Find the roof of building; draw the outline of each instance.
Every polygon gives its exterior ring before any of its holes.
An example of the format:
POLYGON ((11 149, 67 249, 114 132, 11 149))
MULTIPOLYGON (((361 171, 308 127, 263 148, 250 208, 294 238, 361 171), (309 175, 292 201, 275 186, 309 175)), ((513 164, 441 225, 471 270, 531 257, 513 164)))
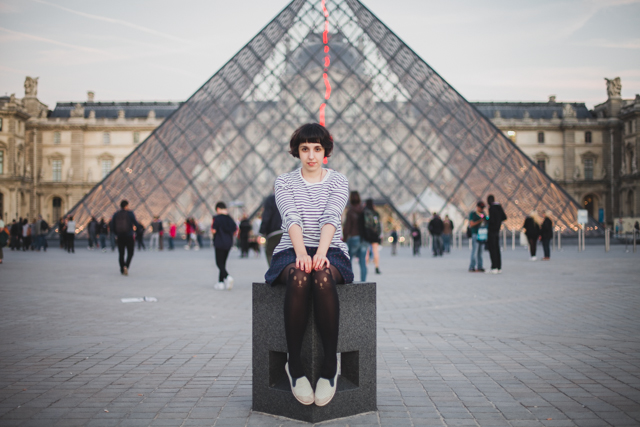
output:
POLYGON ((588 109, 584 103, 540 102, 471 102, 484 116, 490 119, 496 118, 496 111, 500 111, 500 117, 504 119, 524 119, 526 111, 531 119, 541 119, 564 118, 563 109, 565 104, 570 104, 576 112, 576 117, 579 119, 593 118, 594 116, 588 109))
POLYGON ((69 118, 76 105, 79 104, 84 108, 84 118, 89 117, 90 111, 94 111, 97 118, 117 119, 119 110, 124 110, 125 114, 125 118, 146 118, 152 109, 155 113, 156 118, 163 119, 167 117, 180 106, 184 102, 167 101, 169 102, 59 102, 49 116, 51 118, 69 118))

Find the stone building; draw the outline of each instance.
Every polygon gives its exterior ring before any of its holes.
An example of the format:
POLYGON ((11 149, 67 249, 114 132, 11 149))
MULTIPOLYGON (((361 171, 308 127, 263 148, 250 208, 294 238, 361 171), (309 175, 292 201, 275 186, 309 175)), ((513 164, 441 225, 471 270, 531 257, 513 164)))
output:
MULTIPOLYGON (((33 217, 40 212, 47 221, 54 221, 71 208, 129 154, 167 117, 180 106, 180 102, 96 102, 92 91, 85 102, 58 103, 52 111, 37 99, 37 79, 26 77, 24 98, 0 97, 0 211, 8 221, 20 217, 33 217)), ((478 102, 473 104, 514 142, 528 156, 570 195, 588 210, 597 221, 610 223, 622 217, 627 229, 631 226, 640 212, 640 176, 638 169, 640 142, 640 95, 633 99, 622 99, 620 79, 607 80, 608 100, 589 111, 584 103, 557 102, 554 96, 544 103, 478 102)))
POLYGON ((636 220, 640 207, 637 195, 640 191, 640 175, 637 168, 640 139, 638 128, 640 121, 640 96, 636 95, 635 99, 623 99, 620 94, 621 90, 620 79, 607 80, 608 99, 590 111, 583 103, 557 102, 555 96, 551 96, 547 103, 485 102, 472 103, 515 143, 528 156, 589 212, 596 220, 610 224, 624 217, 627 230, 636 220))
POLYGON ((96 102, 92 92, 88 92, 88 99, 84 102, 57 103, 55 109, 51 111, 37 100, 37 79, 27 78, 25 84, 25 97, 21 100, 13 96, 0 98, 0 211, 9 220, 20 217, 32 218, 39 213, 48 221, 53 221, 66 212, 96 185, 142 141, 170 114, 180 105, 176 102, 96 102))

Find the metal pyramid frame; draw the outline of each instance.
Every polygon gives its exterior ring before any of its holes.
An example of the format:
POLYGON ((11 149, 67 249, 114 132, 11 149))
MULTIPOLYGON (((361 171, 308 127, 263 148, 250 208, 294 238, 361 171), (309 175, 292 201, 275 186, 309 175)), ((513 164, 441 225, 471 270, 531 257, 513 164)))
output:
POLYGON ((476 201, 491 193, 501 202, 509 218, 506 226, 519 229, 525 216, 532 210, 551 210, 558 226, 567 231, 575 230, 579 205, 358 0, 294 0, 267 25, 70 211, 82 225, 92 216, 111 216, 122 199, 128 199, 137 216, 146 224, 156 215, 179 222, 187 217, 210 220, 216 201, 234 202, 251 212, 259 208, 264 197, 271 193, 276 176, 299 166, 296 160, 288 154, 288 141, 293 130, 303 123, 321 121, 333 134, 336 145, 328 166, 347 175, 351 188, 368 197, 384 200, 395 209, 402 205, 404 214, 435 209, 424 205, 423 196, 428 190, 442 197, 442 208, 453 206, 464 215, 474 209, 476 201))

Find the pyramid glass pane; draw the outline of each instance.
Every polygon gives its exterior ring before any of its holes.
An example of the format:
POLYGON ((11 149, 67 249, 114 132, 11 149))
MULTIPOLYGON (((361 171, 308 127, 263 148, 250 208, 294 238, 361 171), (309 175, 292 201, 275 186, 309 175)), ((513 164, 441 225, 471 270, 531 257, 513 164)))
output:
POLYGON ((382 200, 407 219, 412 213, 453 208, 463 216, 474 208, 475 202, 493 192, 509 216, 508 228, 519 228, 525 216, 533 209, 551 211, 561 228, 574 229, 578 205, 490 122, 473 107, 358 0, 294 0, 160 126, 71 211, 82 225, 90 216, 112 215, 121 199, 127 198, 143 223, 148 223, 154 214, 177 221, 189 216, 208 221, 218 200, 240 204, 249 213, 258 209, 264 197, 272 192, 274 180, 280 174, 298 167, 298 162, 287 153, 290 134, 303 123, 323 121, 334 137, 336 146, 328 166, 348 176, 351 188, 364 196, 382 200), (428 196, 437 196, 440 205, 426 202, 428 196))

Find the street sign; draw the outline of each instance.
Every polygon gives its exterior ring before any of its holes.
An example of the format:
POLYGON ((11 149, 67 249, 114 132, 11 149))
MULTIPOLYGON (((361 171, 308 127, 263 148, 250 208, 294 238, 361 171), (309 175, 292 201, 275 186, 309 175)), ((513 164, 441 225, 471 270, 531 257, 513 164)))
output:
POLYGON ((588 221, 588 211, 584 209, 578 209, 577 214, 577 222, 582 225, 585 225, 588 221))

